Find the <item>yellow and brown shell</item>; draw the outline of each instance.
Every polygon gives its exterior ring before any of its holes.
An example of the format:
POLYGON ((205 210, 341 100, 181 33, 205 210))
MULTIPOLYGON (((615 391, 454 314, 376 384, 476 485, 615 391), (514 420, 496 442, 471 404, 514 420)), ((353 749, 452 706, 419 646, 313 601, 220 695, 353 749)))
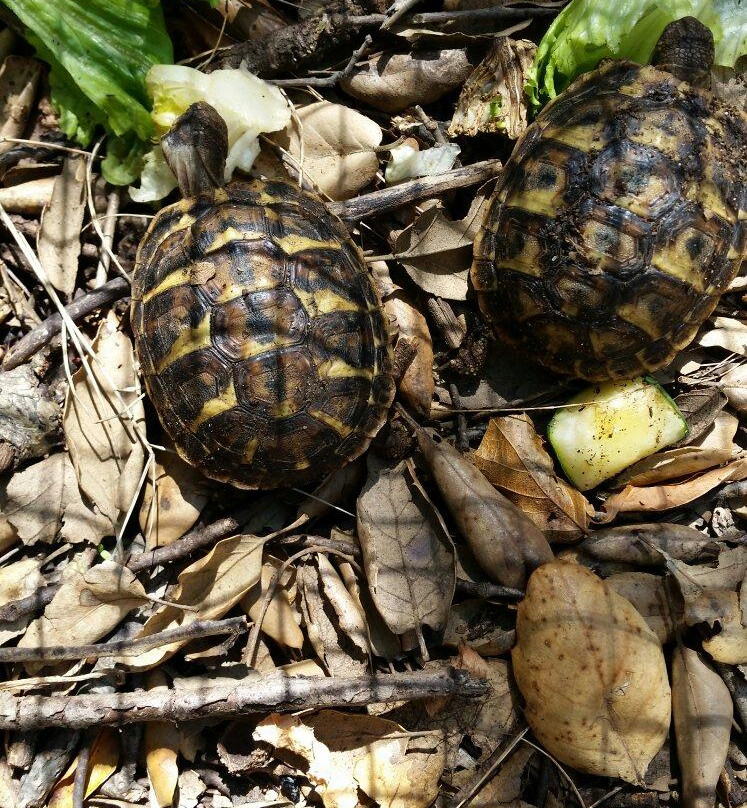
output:
POLYGON ((317 198, 284 182, 255 182, 230 185, 165 208, 157 215, 139 249, 133 282, 132 319, 136 349, 149 395, 164 427, 183 457, 209 476, 247 489, 300 485, 332 471, 361 454, 383 424, 394 394, 391 350, 377 292, 360 253, 344 227, 317 198))
POLYGON ((475 246, 471 278, 483 312, 498 334, 554 370, 592 380, 629 378, 664 366, 690 341, 739 270, 747 238, 747 117, 664 72, 628 62, 612 62, 578 80, 546 108, 518 142, 494 194, 475 246))

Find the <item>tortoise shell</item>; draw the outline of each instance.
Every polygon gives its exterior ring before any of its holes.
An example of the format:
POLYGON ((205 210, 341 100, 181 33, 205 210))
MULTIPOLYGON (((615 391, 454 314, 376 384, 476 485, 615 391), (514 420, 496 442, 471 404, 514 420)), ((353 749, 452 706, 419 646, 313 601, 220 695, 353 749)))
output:
POLYGON ((493 195, 475 245, 471 277, 482 311, 498 335, 554 370, 590 380, 625 379, 665 366, 691 341, 739 270, 747 238, 747 116, 660 70, 618 60, 580 78, 542 111, 518 142, 493 195))
POLYGON ((232 184, 164 208, 155 217, 138 251, 133 286, 131 314, 137 354, 149 396, 181 456, 210 477, 244 488, 297 486, 335 470, 361 454, 384 423, 394 394, 391 350, 376 288, 359 251, 341 222, 317 198, 284 182, 256 182, 232 184))

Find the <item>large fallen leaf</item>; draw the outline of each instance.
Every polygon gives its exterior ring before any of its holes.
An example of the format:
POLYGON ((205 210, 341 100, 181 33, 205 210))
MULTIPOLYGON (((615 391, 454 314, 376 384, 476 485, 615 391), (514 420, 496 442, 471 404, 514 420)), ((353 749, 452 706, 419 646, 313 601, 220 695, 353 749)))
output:
MULTIPOLYGON (((287 568, 281 577, 267 608, 262 624, 262 631, 277 642, 288 647, 300 649, 304 641, 304 636, 299 626, 300 618, 288 591, 292 588, 295 593, 295 569, 287 568)), ((242 598, 240 602, 241 607, 255 623, 261 615, 263 596, 268 590, 274 575, 278 572, 283 562, 273 557, 268 557, 263 564, 261 574, 261 582, 257 582, 242 598)))
POLYGON ((719 381, 719 386, 728 399, 729 403, 734 409, 743 414, 747 411, 747 364, 741 364, 730 369, 723 375, 719 381))
MULTIPOLYGON (((138 636, 149 636, 158 632, 187 625, 198 620, 218 619, 228 612, 260 579, 262 564, 262 552, 265 539, 250 535, 241 535, 219 541, 209 554, 195 562, 182 571, 178 578, 179 583, 170 599, 173 603, 194 607, 194 611, 185 611, 174 606, 162 606, 148 619, 138 636)), ((150 669, 174 655, 187 641, 183 640, 154 648, 135 656, 124 656, 119 661, 131 668, 142 670, 150 669)))
POLYGON ((67 453, 59 452, 13 475, 7 485, 4 510, 6 518, 13 525, 22 541, 28 545, 53 542, 58 533, 71 542, 86 541, 96 545, 104 536, 112 533, 111 521, 83 502, 73 466, 67 453))
POLYGON ((304 563, 299 567, 297 577, 301 598, 301 608, 310 642, 319 659, 323 662, 330 676, 352 676, 365 674, 368 670, 368 654, 352 641, 342 629, 338 618, 325 595, 320 577, 319 566, 312 561, 304 563))
POLYGON ((600 521, 604 523, 611 521, 618 513, 633 512, 647 512, 667 510, 689 503, 726 481, 739 481, 747 478, 747 458, 743 457, 722 467, 710 470, 699 476, 681 482, 664 485, 640 487, 629 485, 619 492, 614 494, 606 500, 604 505, 605 515, 600 521))
POLYGON ((526 702, 525 715, 532 730, 547 750, 562 762, 589 774, 617 777, 640 784, 650 762, 668 736, 670 717, 670 692, 665 661, 659 640, 636 609, 595 575, 577 564, 557 561, 540 567, 530 577, 525 599, 518 605, 517 644, 512 653, 514 675, 526 702))
POLYGON ((258 724, 252 736, 256 740, 270 744, 281 752, 286 751, 302 758, 308 765, 304 773, 321 798, 325 808, 357 808, 360 804, 358 790, 362 791, 382 808, 425 808, 438 796, 438 783, 444 767, 444 748, 437 734, 409 739, 400 724, 379 717, 325 710, 310 716, 300 717, 272 714, 258 724))
POLYGON ((586 532, 593 509, 583 494, 555 475, 551 457, 544 448, 531 420, 525 413, 491 419, 486 432, 474 456, 475 463, 492 484, 498 488, 542 530, 550 541, 575 541, 586 532))
POLYGON ((283 132, 275 136, 276 141, 291 154, 306 176, 324 193, 335 200, 343 200, 353 196, 374 179, 378 170, 378 156, 374 149, 380 145, 383 136, 381 128, 374 121, 351 108, 326 101, 320 101, 298 109, 297 116, 301 124, 302 134, 298 132, 298 123, 293 120, 283 132), (303 161, 300 160, 303 142, 303 161))
POLYGON ((737 449, 733 442, 739 423, 737 417, 725 412, 720 412, 711 425, 701 437, 685 446, 661 451, 636 463, 616 478, 615 483, 623 485, 643 486, 656 484, 693 474, 720 465, 729 461, 737 449))
POLYGON ((481 132, 504 131, 509 138, 517 139, 527 127, 527 107, 524 89, 537 47, 534 43, 528 40, 516 40, 503 36, 495 39, 490 51, 465 82, 456 106, 455 112, 448 130, 449 135, 475 135, 481 132))
MULTIPOLYGON (((143 741, 148 779, 151 788, 150 799, 150 808, 168 808, 172 806, 179 777, 178 754, 181 737, 181 732, 174 723, 158 721, 145 724, 143 741)), ((167 690, 168 686, 165 675, 160 671, 150 671, 147 682, 147 690, 167 690)))
POLYGON ((434 204, 418 216, 416 220, 397 234, 394 240, 393 247, 397 257, 415 283, 431 295, 454 300, 465 300, 468 292, 468 275, 472 257, 472 244, 481 222, 485 196, 477 194, 467 215, 461 220, 448 219, 441 204, 434 204))
POLYGON ((697 342, 703 347, 720 347, 730 352, 747 356, 747 324, 739 320, 726 317, 716 317, 713 329, 703 334, 697 342))
MULTIPOLYGON (((718 626, 717 633, 702 642, 703 648, 712 658, 718 662, 731 665, 740 665, 747 664, 747 629, 744 625, 738 597, 735 592, 724 591, 704 594, 702 600, 712 601, 708 604, 714 611, 712 627, 718 626), (718 601, 714 605, 713 600, 718 601)), ((691 620, 697 620, 697 603, 691 606, 689 613, 691 620)))
POLYGON ((376 109, 391 113, 399 112, 414 104, 429 104, 461 86, 472 69, 465 50, 417 51, 413 53, 382 53, 361 67, 355 69, 351 75, 340 82, 341 88, 349 95, 368 104, 376 109))
POLYGON ((74 155, 64 160, 61 174, 55 180, 51 202, 43 217, 38 238, 38 253, 39 259, 52 285, 68 297, 75 289, 78 267, 78 261, 81 250, 81 228, 86 207, 85 181, 87 164, 83 156, 74 155))
POLYGON ((158 457, 155 467, 156 497, 153 496, 153 487, 151 477, 147 477, 139 518, 141 530, 146 539, 146 550, 170 544, 192 527, 209 498, 209 487, 204 477, 195 469, 173 452, 163 452, 158 457))
POLYGON ((359 610, 358 603, 347 589, 340 574, 325 554, 317 554, 316 561, 319 573, 319 577, 324 593, 336 616, 339 627, 358 648, 362 652, 366 654, 371 650, 364 614, 359 610))
MULTIPOLYGON (((105 726, 98 734, 91 745, 89 758, 87 763, 84 796, 87 797, 96 791, 117 769, 120 749, 118 732, 113 728, 105 726)), ((51 795, 47 804, 47 808, 74 808, 73 794, 75 777, 78 764, 78 757, 76 757, 60 779, 51 795)))
POLYGON ((443 628, 446 622, 455 586, 455 564, 453 547, 435 516, 432 508, 414 482, 403 462, 393 468, 383 466, 369 454, 369 476, 358 499, 357 512, 358 531, 370 593, 377 608, 391 630, 397 634, 419 630, 425 624, 437 631, 443 628))
POLYGON ((507 586, 523 588, 528 573, 536 567, 553 559, 553 553, 542 531, 515 505, 493 487, 475 465, 450 444, 421 428, 416 428, 416 438, 427 465, 458 528, 482 570, 494 580, 507 586))
POLYGON ((83 367, 73 375, 74 387, 67 394, 63 419, 65 436, 81 490, 111 522, 112 527, 117 530, 137 495, 145 460, 144 437, 145 433, 144 408, 140 396, 140 383, 136 372, 133 346, 128 336, 121 330, 114 314, 110 314, 100 327, 93 345, 98 362, 92 364, 90 373, 83 367))
POLYGON ((109 633, 131 611, 147 601, 145 589, 132 572, 113 561, 105 561, 81 572, 73 565, 68 566, 63 582, 42 615, 31 623, 18 645, 25 648, 42 648, 57 645, 80 645, 94 643, 109 633))
POLYGON ((715 805, 716 787, 728 753, 733 711, 731 696, 721 677, 706 664, 694 650, 680 646, 674 650, 672 666, 672 706, 678 757, 682 776, 682 808, 708 808, 715 805))

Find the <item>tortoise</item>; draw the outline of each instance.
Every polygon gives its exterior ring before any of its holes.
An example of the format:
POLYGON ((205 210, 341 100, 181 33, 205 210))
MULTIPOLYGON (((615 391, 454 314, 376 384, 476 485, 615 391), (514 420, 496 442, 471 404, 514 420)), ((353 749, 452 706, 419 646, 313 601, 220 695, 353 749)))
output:
POLYGON ((696 19, 687 16, 665 27, 654 52, 654 66, 643 66, 626 60, 610 61, 578 79, 548 105, 520 137, 491 198, 475 244, 470 279, 491 332, 555 371, 594 381, 631 378, 664 367, 689 343, 740 269, 747 238, 747 115, 714 99, 706 88, 715 56, 711 31, 696 19))
POLYGON ((213 108, 201 102, 190 107, 161 142, 184 198, 157 213, 138 249, 133 282, 131 317, 136 350, 148 394, 164 427, 182 458, 211 478, 247 489, 300 486, 334 471, 363 453, 384 423, 395 392, 388 329, 372 277, 343 223, 314 195, 282 181, 223 182, 227 145, 226 124, 213 108))

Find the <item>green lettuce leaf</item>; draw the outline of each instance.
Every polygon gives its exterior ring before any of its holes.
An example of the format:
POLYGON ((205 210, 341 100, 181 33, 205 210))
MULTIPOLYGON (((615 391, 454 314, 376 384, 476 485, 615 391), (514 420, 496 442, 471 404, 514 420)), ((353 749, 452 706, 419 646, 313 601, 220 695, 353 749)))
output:
POLYGON ((65 134, 84 146, 89 144, 97 127, 101 125, 110 137, 102 170, 106 179, 115 184, 126 184, 135 178, 142 167, 142 156, 154 131, 145 79, 152 64, 173 62, 172 44, 167 33, 160 0, 0 0, 25 24, 27 39, 35 47, 39 57, 50 65, 50 83, 53 103, 60 115, 61 127, 65 134))
POLYGON ((660 34, 668 23, 687 15, 696 16, 713 31, 716 48, 716 64, 733 67, 737 59, 747 52, 747 2, 743 0, 572 0, 555 19, 539 45, 525 90, 535 111, 561 92, 579 75, 595 68, 603 58, 626 58, 641 63, 648 63, 660 34))

